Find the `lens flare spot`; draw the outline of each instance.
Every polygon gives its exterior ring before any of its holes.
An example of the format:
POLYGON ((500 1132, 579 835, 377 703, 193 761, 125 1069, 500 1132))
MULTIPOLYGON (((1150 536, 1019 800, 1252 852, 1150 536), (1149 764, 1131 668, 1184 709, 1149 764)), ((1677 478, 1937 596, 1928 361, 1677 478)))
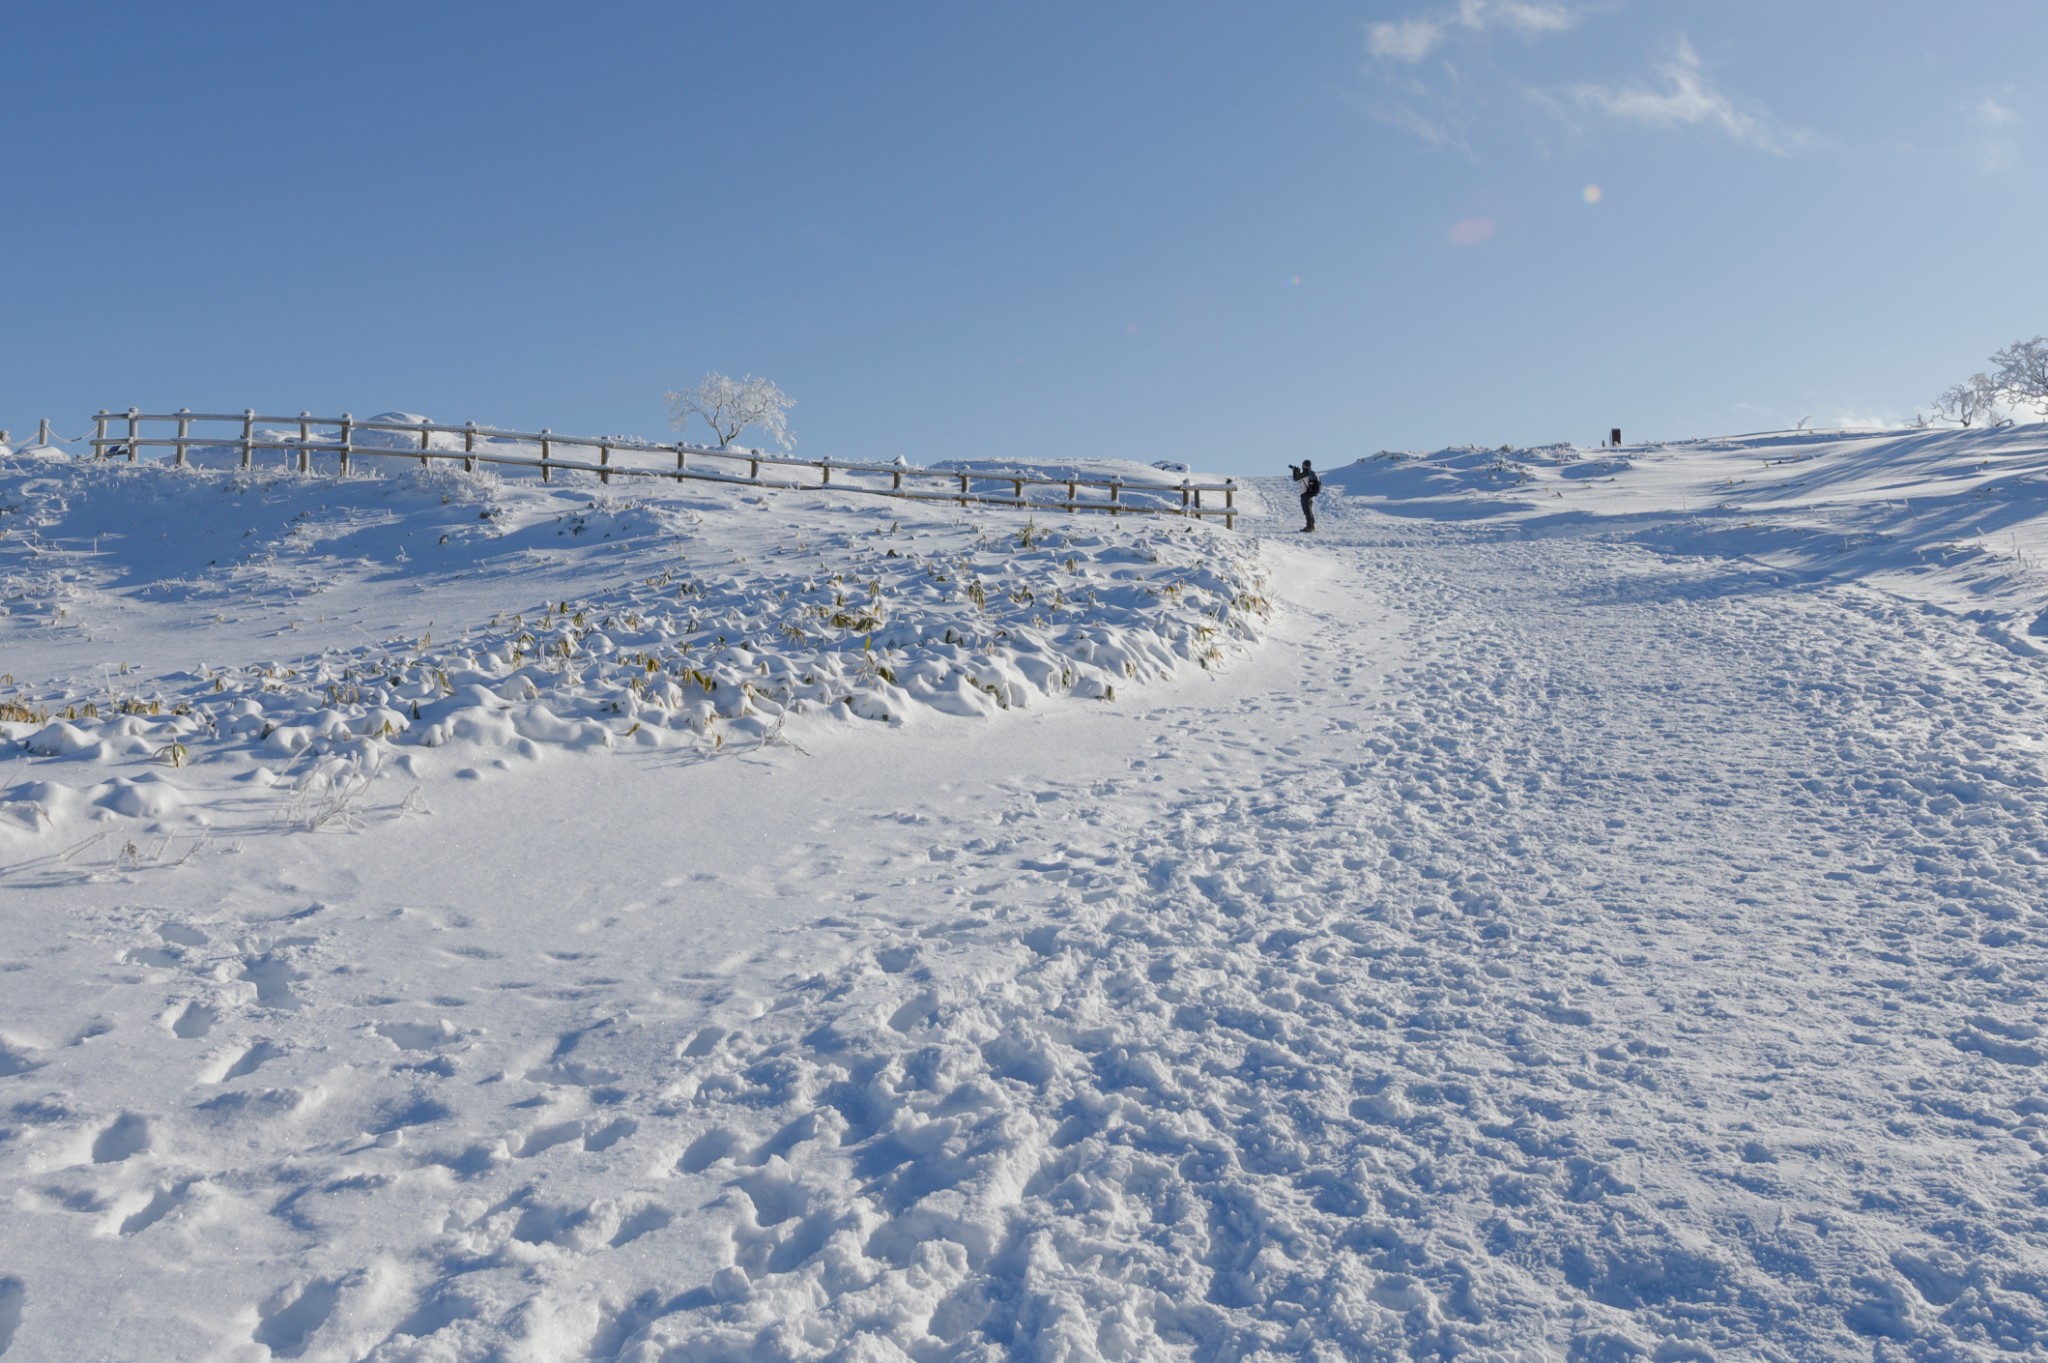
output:
POLYGON ((1602 201, 1603 191, 1597 184, 1589 184, 1582 190, 1582 197, 1587 204, 1597 204, 1602 201))
POLYGON ((1297 274, 1289 277, 1286 285, 1291 288, 1296 288, 1300 287, 1301 281, 1301 276, 1297 274))
POLYGON ((1473 216, 1460 221, 1450 229, 1449 238, 1453 243, 1465 246, 1477 245, 1489 239, 1496 232, 1496 224, 1492 219, 1482 216, 1473 216))

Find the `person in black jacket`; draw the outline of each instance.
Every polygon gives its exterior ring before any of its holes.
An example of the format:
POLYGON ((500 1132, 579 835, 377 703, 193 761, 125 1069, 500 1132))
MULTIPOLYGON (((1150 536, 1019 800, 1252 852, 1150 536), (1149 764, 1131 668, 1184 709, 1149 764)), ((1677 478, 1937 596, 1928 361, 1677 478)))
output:
POLYGON ((1304 458, 1299 466, 1290 465, 1290 472, 1300 491, 1300 503, 1305 518, 1304 533, 1315 531, 1314 500, 1321 492, 1321 483, 1309 459, 1304 458))

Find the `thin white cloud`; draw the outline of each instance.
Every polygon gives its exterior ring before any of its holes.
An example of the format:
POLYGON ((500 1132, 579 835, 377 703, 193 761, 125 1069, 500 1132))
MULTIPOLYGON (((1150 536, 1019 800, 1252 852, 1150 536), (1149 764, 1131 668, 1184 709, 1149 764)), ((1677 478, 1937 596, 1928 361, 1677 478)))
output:
POLYGON ((1437 149, 1475 156, 1468 134, 1475 122, 1485 117, 1499 91, 1515 83, 1501 79, 1484 46, 1487 34, 1506 31, 1529 42, 1577 27, 1587 15, 1612 6, 1613 0, 1447 0, 1403 18, 1369 24, 1365 31, 1369 93, 1364 103, 1370 115, 1437 149))
POLYGON ((1655 71, 1659 86, 1632 85, 1616 89, 1587 85, 1573 86, 1571 93, 1578 103, 1617 119, 1659 128, 1702 127, 1718 130, 1734 140, 1778 156, 1812 149, 1821 141, 1813 132, 1781 126, 1765 114, 1750 112, 1738 106, 1711 83, 1691 43, 1681 35, 1672 60, 1657 64, 1655 71))
POLYGON ((1973 107, 1972 112, 1977 122, 1987 127, 2000 127, 2016 122, 2018 118, 2018 112, 1995 96, 1991 96, 1984 99, 1973 107))
POLYGON ((1459 0, 1454 6, 1442 7, 1404 19, 1370 24, 1367 30, 1368 53, 1380 60, 1416 64, 1426 59, 1460 32, 1480 34, 1494 28, 1505 28, 1531 38, 1575 28, 1582 16, 1579 9, 1549 0, 1459 0))
POLYGON ((2021 119, 2017 108, 2010 102, 2011 90, 2007 89, 1966 107, 1966 112, 1981 131, 1974 145, 1980 170, 1987 175, 2001 175, 2013 170, 2018 160, 2019 147, 2016 132, 2021 119))
POLYGON ((1477 0, 1465 0, 1464 11, 1482 10, 1482 23, 1464 19, 1467 27, 1479 28, 1492 20, 1530 36, 1566 31, 1578 25, 1582 17, 1579 12, 1559 4, 1539 3, 1534 0, 1495 0, 1484 5, 1477 0))
POLYGON ((1437 149, 1455 152, 1471 158, 1473 151, 1464 133, 1446 119, 1432 117, 1410 102, 1394 102, 1378 105, 1369 110, 1373 117, 1396 128, 1437 149))
POLYGON ((1430 18, 1417 17, 1398 21, 1372 24, 1368 29, 1367 42, 1368 50, 1373 57, 1413 64, 1425 60, 1444 38, 1444 24, 1430 18))

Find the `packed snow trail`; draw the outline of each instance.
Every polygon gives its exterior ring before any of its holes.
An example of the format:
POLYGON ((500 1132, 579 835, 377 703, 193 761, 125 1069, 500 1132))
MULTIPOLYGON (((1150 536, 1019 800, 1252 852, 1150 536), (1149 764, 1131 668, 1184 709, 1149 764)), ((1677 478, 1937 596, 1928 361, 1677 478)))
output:
POLYGON ((1152 698, 902 734, 851 734, 677 775, 659 754, 572 755, 439 793, 433 819, 365 817, 360 835, 300 838, 291 861, 75 883, 53 873, 3 977, 43 982, 33 1029, 76 1046, 6 1053, 12 1128, 74 1132, 32 1144, 0 1241, 0 1347, 9 1358, 734 1359, 1975 1359, 2048 1347, 2048 1089, 2043 1086, 2043 667, 1959 619, 1846 587, 1799 591, 1723 559, 1661 557, 1618 539, 1386 519, 1332 497, 1315 538, 1274 536, 1278 589, 1295 603, 1259 662, 1152 698), (496 834, 521 798, 558 810, 558 842, 496 834), (148 1037, 94 1022, 156 1016, 148 1037))

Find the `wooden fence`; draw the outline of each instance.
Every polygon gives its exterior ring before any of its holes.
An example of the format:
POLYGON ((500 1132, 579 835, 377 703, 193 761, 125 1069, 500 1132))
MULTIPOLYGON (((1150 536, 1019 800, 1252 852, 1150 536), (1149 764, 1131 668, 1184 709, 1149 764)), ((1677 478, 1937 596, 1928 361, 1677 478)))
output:
POLYGON ((484 464, 538 469, 544 483, 557 471, 594 472, 607 485, 614 477, 695 480, 775 490, 827 490, 934 502, 1082 512, 1219 517, 1234 530, 1236 481, 1198 484, 1050 477, 1021 472, 933 470, 883 464, 798 459, 755 451, 718 449, 682 443, 663 445, 622 437, 583 437, 509 431, 466 423, 461 426, 316 417, 304 412, 288 417, 190 412, 151 413, 97 412, 91 446, 97 458, 124 457, 133 462, 144 449, 166 449, 179 466, 196 450, 239 452, 239 467, 252 468, 259 453, 278 452, 293 458, 300 472, 311 472, 315 456, 333 457, 344 474, 356 457, 457 461, 469 472, 484 464), (194 433, 194 426, 237 427, 227 433, 194 433))

